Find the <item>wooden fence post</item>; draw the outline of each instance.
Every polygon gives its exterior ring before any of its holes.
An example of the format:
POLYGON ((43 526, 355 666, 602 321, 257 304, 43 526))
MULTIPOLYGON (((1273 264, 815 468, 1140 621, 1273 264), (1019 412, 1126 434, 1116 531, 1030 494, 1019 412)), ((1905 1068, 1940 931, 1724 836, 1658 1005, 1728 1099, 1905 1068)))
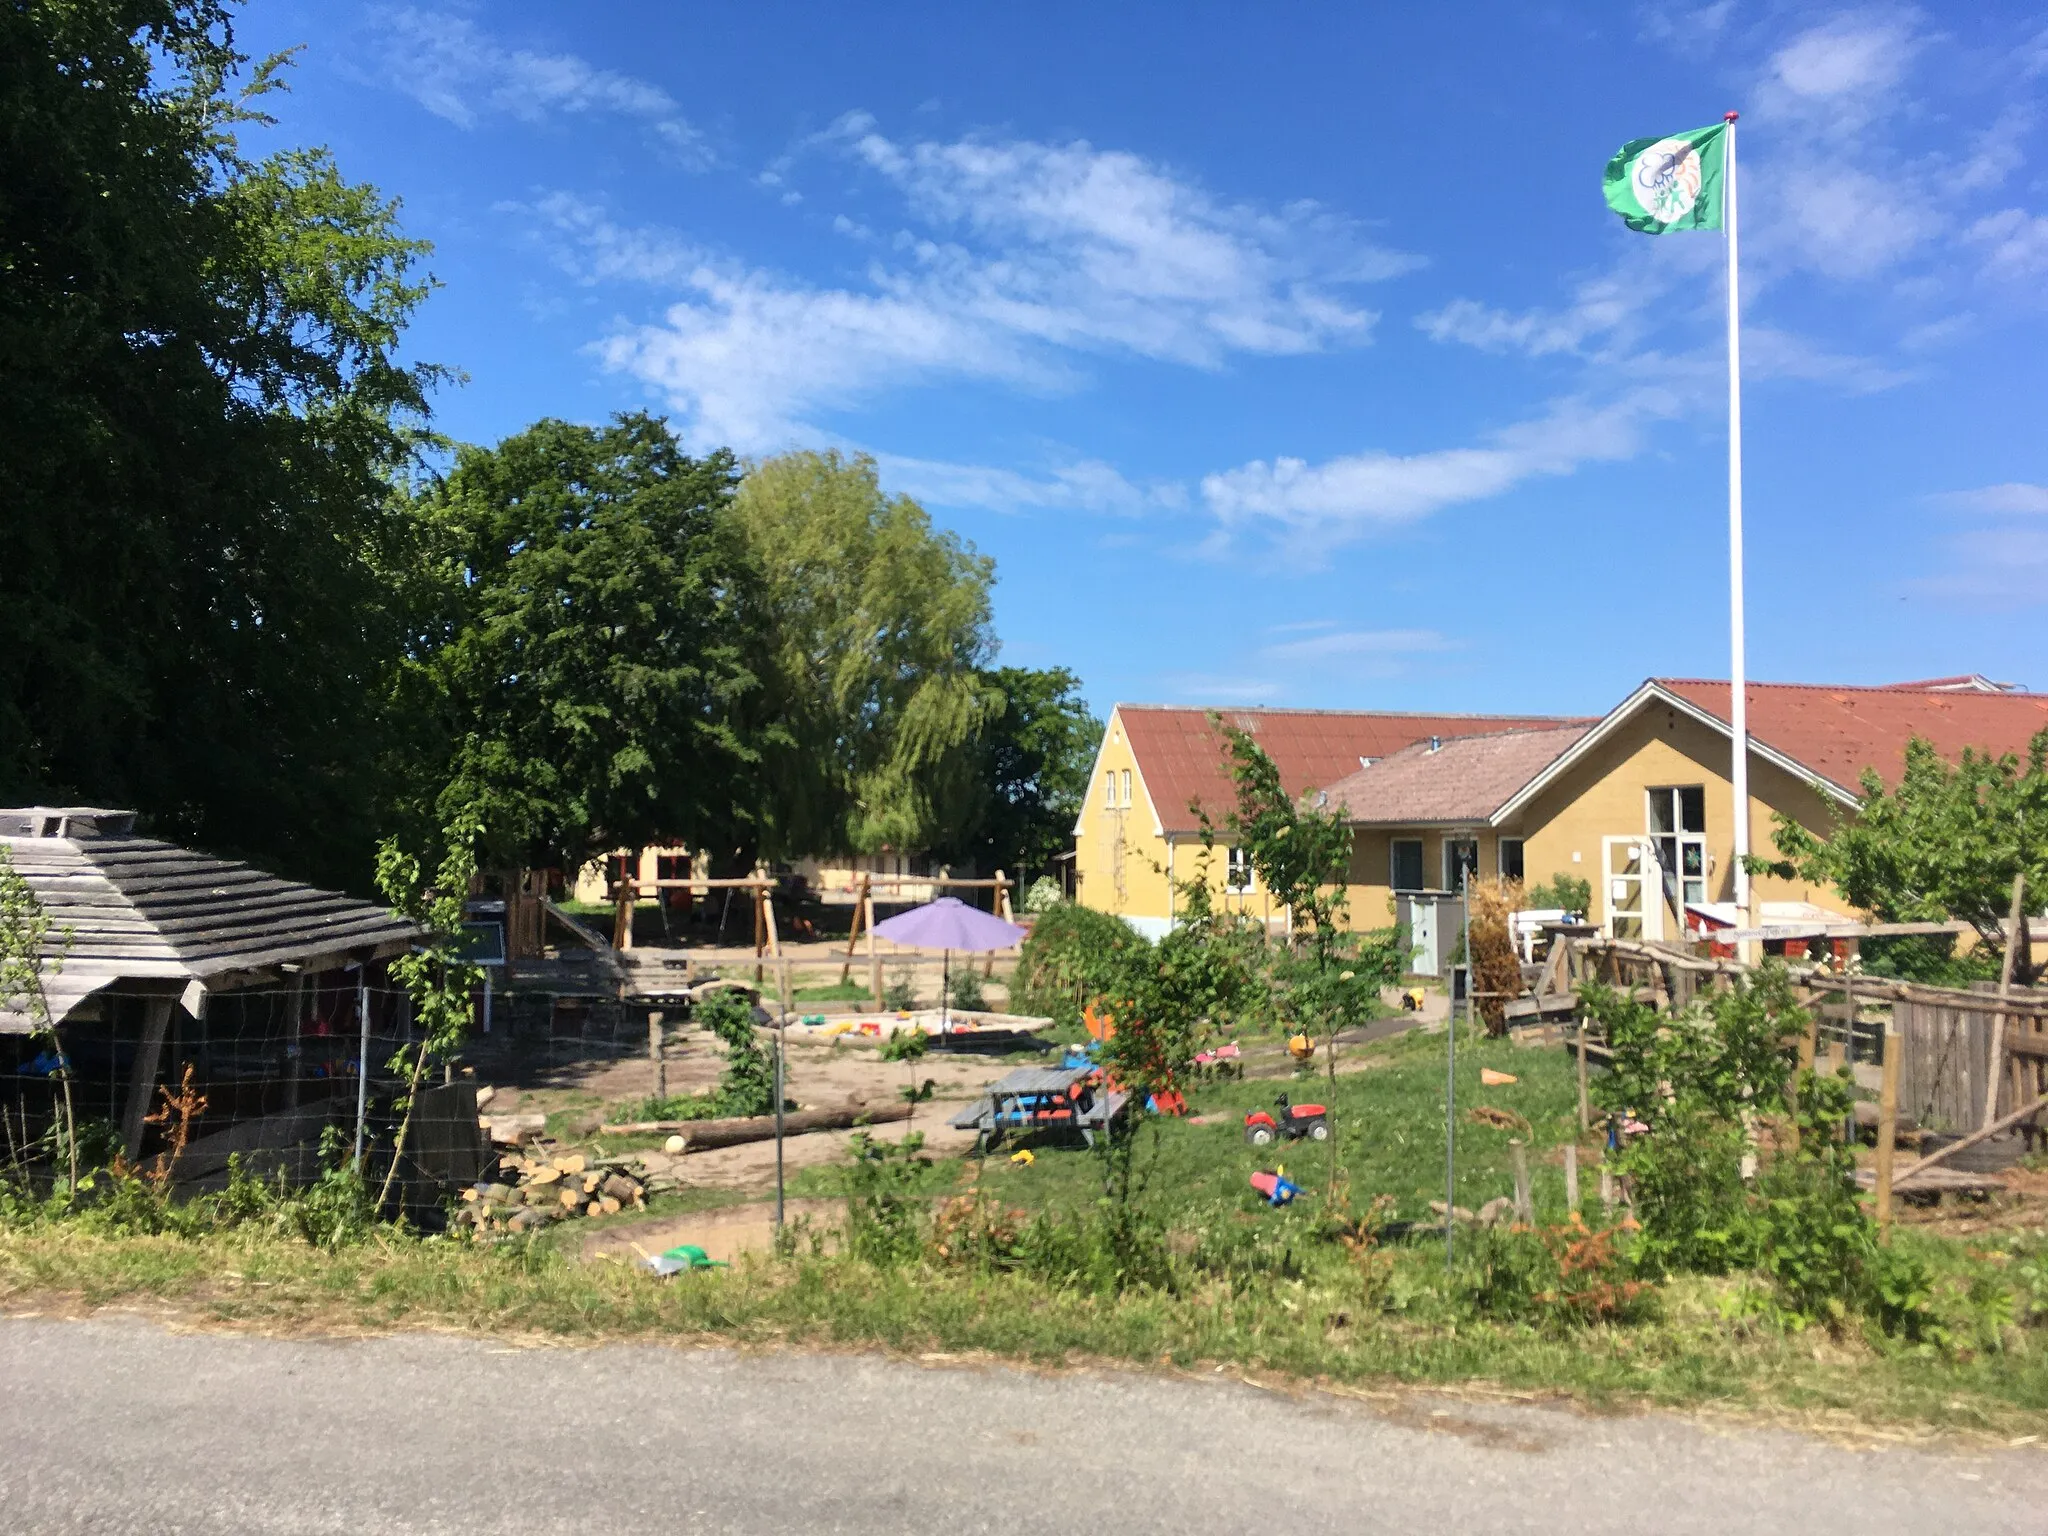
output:
POLYGON ((664 1041, 664 1012, 656 1010, 648 1013, 648 1053, 653 1072, 655 1098, 667 1098, 664 1041))
MULTIPOLYGON (((1997 1118, 1997 1102, 2003 1069, 2004 1039, 2007 1027, 2007 1011, 2002 1005, 1992 1015, 1984 1101, 1981 1126, 1990 1126, 1997 1118)), ((2020 873, 2014 876, 2010 912, 1998 991, 2001 1005, 2010 997, 2016 950, 2022 930, 2025 875, 2020 873)))
POLYGON ((860 888, 856 898, 853 917, 850 926, 846 956, 839 981, 842 987, 849 982, 851 961, 856 951, 856 943, 861 930, 863 917, 867 915, 871 886, 871 874, 863 874, 860 888))
POLYGON ((1900 1062, 1903 1051, 1903 1037, 1894 1014, 1885 1031, 1884 1040, 1874 1183, 1876 1214, 1881 1240, 1888 1241, 1893 1212, 1893 1178, 1896 1147, 1897 1102, 1900 1062))
POLYGON ((1566 1202, 1569 1213, 1577 1213, 1580 1208, 1580 1193, 1577 1143, 1566 1143, 1563 1150, 1566 1202))
POLYGON ((883 1001, 883 990, 880 959, 875 936, 874 898, 871 889, 867 896, 867 914, 865 927, 870 978, 870 990, 874 1007, 879 1010, 883 1001))
POLYGON ((1514 1218, 1518 1223, 1533 1224, 1534 1216, 1526 1147, 1521 1138, 1511 1138, 1510 1145, 1514 1182, 1514 1218))
POLYGON ((1579 1127, 1582 1132, 1591 1128, 1588 1088, 1587 1030, 1585 1018, 1581 1017, 1577 1022, 1576 1047, 1577 1097, 1579 1127))

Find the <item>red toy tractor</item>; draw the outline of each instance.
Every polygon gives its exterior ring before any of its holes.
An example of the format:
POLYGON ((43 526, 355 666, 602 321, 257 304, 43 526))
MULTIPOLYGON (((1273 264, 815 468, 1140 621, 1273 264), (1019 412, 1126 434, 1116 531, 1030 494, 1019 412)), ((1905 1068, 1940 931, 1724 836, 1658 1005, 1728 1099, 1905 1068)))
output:
POLYGON ((1307 1139, 1319 1142, 1326 1141, 1330 1134, 1326 1107, 1321 1104, 1293 1106, 1286 1094, 1280 1094, 1274 1102, 1279 1115, 1260 1110, 1245 1115, 1245 1137, 1251 1145, 1264 1147, 1283 1135, 1291 1140, 1307 1139))

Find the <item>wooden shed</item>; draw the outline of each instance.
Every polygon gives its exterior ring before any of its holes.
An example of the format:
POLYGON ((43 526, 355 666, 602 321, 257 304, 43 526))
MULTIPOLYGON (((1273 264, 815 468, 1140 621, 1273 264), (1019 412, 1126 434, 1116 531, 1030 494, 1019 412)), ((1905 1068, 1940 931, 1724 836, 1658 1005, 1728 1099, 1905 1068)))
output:
MULTIPOLYGON (((0 808, 0 844, 49 919, 42 987, 59 1048, 87 1113, 116 1127, 128 1158, 138 1156, 158 1083, 191 1065, 210 1105, 201 1127, 209 1140, 251 1120, 280 1120, 273 1137, 314 1135, 326 1123, 355 1116, 361 1056, 355 1045, 369 1036, 372 981, 391 1012, 382 963, 408 948, 417 930, 383 907, 134 834, 134 812, 100 807, 0 808)), ((0 1070, 15 1078, 16 1145, 33 1131, 28 1106, 38 1058, 25 998, 0 1002, 0 1070)), ((239 1151, 268 1144, 244 1133, 239 1151)))

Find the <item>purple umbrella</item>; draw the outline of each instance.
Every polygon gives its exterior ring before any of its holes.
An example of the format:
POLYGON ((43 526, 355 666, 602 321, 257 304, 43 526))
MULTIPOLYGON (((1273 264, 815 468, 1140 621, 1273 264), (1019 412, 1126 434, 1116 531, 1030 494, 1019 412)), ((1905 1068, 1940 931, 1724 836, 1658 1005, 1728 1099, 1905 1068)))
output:
POLYGON ((955 948, 970 952, 984 952, 1012 948, 1024 938, 1028 930, 981 911, 953 897, 943 897, 873 925, 873 934, 897 944, 924 949, 941 948, 944 953, 942 969, 941 1035, 946 1033, 950 992, 950 952, 955 948))

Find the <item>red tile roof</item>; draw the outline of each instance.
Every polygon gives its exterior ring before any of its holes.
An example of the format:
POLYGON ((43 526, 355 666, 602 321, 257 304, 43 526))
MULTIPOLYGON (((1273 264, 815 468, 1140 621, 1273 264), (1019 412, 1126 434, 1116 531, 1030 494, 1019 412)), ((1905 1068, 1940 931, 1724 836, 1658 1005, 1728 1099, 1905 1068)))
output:
MULTIPOLYGON (((1502 716, 1301 710, 1239 707, 1214 710, 1221 719, 1252 734, 1277 765, 1284 788, 1297 796, 1329 785, 1359 770, 1361 758, 1383 759, 1420 740, 1592 722, 1539 716, 1502 716)), ((1200 826, 1189 805, 1197 799, 1220 828, 1236 803, 1225 742, 1206 709, 1122 704, 1116 707, 1141 775, 1164 830, 1175 833, 1195 831, 1200 826)))
POLYGON ((1555 728, 1476 735, 1447 739, 1435 751, 1423 740, 1327 786, 1330 805, 1342 808, 1353 822, 1402 825, 1483 822, 1513 794, 1584 735, 1589 727, 1577 724, 1555 728))
MULTIPOLYGON (((1906 742, 1915 735, 1927 738, 1944 757, 1954 762, 1965 748, 2024 755, 2032 736, 2048 726, 2048 693, 1953 691, 1938 682, 1919 688, 1897 685, 1874 687, 1751 683, 1747 691, 1750 735, 1756 740, 1854 793, 1865 767, 1874 767, 1888 787, 1902 775, 1906 742)), ((1726 723, 1729 717, 1730 687, 1726 680, 1656 679, 1657 685, 1726 723)))

